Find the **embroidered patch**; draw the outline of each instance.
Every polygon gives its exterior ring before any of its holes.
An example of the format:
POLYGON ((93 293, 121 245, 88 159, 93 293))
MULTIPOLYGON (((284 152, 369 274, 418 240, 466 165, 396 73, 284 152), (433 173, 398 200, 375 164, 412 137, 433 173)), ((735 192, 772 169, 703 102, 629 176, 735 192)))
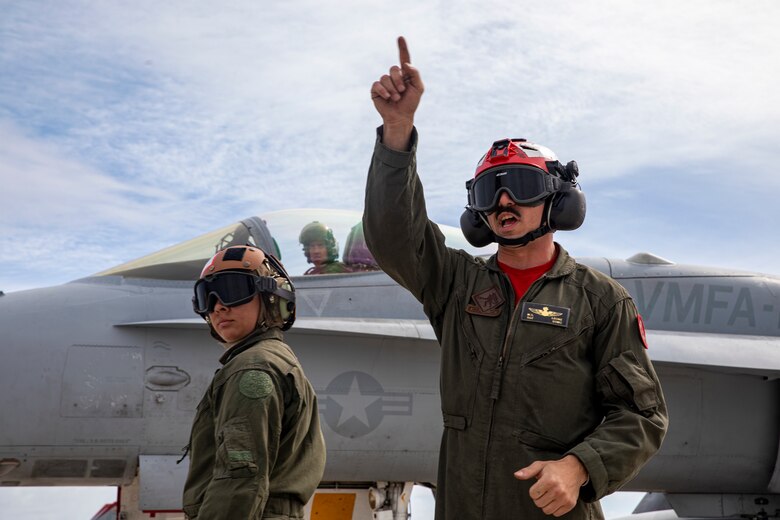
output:
POLYGON ((230 462, 253 462, 253 458, 251 452, 247 450, 228 450, 228 458, 230 462))
POLYGON ((645 349, 649 349, 648 342, 647 342, 645 326, 641 315, 637 314, 637 321, 640 337, 645 349))
POLYGON ((494 285, 486 290, 476 293, 471 296, 472 303, 466 306, 466 312, 471 314, 491 317, 495 317, 501 315, 501 306, 504 304, 505 300, 499 288, 494 285))
POLYGON ((565 328, 568 326, 570 312, 570 308, 558 307, 540 303, 528 302, 523 302, 522 315, 521 319, 524 321, 535 322, 557 326, 565 328))
POLYGON ((274 387, 270 376, 265 372, 257 370, 252 370, 244 373, 239 382, 239 389, 241 394, 251 399, 255 399, 264 398, 270 395, 274 387))

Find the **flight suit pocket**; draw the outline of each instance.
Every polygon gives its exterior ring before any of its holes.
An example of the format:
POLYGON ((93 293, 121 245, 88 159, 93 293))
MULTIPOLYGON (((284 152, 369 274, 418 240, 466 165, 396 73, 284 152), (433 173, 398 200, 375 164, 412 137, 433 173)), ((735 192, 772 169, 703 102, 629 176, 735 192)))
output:
POLYGON ((445 337, 441 343, 447 347, 442 351, 441 366, 441 402, 442 412, 447 416, 465 418, 464 428, 471 423, 480 380, 480 371, 485 355, 478 338, 463 308, 462 298, 456 296, 456 305, 450 307, 451 313, 445 319, 451 325, 445 326, 445 337))
POLYGON ((616 398, 626 403, 632 408, 646 415, 650 415, 658 408, 659 400, 655 382, 639 362, 633 352, 626 351, 610 361, 608 366, 601 370, 597 376, 599 384, 604 395, 608 401, 612 401, 616 398))
POLYGON ((209 391, 207 390, 196 408, 195 417, 188 444, 188 448, 192 443, 194 434, 208 429, 213 420, 211 414, 211 403, 209 391))
POLYGON ((573 344, 582 345, 587 345, 592 331, 593 320, 591 315, 584 315, 578 320, 573 318, 568 327, 564 329, 544 324, 524 323, 524 334, 528 344, 520 356, 520 365, 524 367, 536 363, 559 350, 564 349, 573 344))
POLYGON ((444 428, 450 428, 458 430, 465 430, 467 421, 465 417, 447 414, 445 413, 443 417, 444 428))
POLYGON ((518 439, 523 444, 532 448, 545 451, 553 452, 562 454, 570 448, 564 443, 554 438, 526 430, 512 430, 512 436, 518 439))
POLYGON ((215 467, 215 479, 232 478, 246 478, 255 475, 258 469, 255 453, 254 445, 248 420, 244 418, 237 418, 226 422, 223 428, 218 435, 218 446, 215 467))
POLYGON ((461 328, 463 332, 471 363, 473 364, 475 369, 479 371, 484 355, 484 351, 480 343, 478 334, 476 332, 470 320, 470 316, 464 315, 461 318, 461 328))

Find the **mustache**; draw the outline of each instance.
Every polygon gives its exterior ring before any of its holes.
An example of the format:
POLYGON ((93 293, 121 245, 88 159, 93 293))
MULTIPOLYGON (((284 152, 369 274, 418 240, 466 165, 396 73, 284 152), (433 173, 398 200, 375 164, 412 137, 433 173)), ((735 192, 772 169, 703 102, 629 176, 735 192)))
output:
POLYGON ((514 206, 497 206, 494 212, 497 215, 503 212, 507 212, 512 214, 520 220, 521 214, 518 209, 514 206))

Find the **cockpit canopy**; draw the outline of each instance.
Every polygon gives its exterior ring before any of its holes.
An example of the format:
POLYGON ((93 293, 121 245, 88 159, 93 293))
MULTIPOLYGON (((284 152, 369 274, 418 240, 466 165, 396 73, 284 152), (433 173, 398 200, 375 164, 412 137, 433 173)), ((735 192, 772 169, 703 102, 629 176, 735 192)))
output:
MULTIPOLYGON (((364 272, 378 269, 366 246, 362 232, 361 213, 355 211, 314 209, 298 209, 277 211, 249 218, 96 274, 96 276, 120 275, 126 277, 177 280, 195 280, 208 260, 219 250, 231 245, 252 244, 274 254, 280 259, 291 276, 302 275, 309 267, 301 245, 298 241, 301 230, 312 222, 321 222, 332 230, 339 249, 338 261, 345 263, 349 272, 364 272)), ((475 248, 466 241, 459 229, 451 226, 439 225, 449 247, 465 250, 476 255, 490 254, 496 250, 494 244, 485 248, 475 248)))

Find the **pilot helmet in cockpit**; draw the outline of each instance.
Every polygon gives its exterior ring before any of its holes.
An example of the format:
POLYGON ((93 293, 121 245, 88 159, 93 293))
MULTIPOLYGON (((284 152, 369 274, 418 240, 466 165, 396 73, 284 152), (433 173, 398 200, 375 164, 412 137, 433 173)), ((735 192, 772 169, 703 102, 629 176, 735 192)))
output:
POLYGON ((326 248, 327 254, 326 262, 334 262, 338 257, 338 245, 332 230, 324 224, 318 221, 314 221, 304 226, 299 236, 299 241, 303 248, 304 253, 308 262, 313 263, 310 253, 310 246, 314 243, 320 242, 326 248))

